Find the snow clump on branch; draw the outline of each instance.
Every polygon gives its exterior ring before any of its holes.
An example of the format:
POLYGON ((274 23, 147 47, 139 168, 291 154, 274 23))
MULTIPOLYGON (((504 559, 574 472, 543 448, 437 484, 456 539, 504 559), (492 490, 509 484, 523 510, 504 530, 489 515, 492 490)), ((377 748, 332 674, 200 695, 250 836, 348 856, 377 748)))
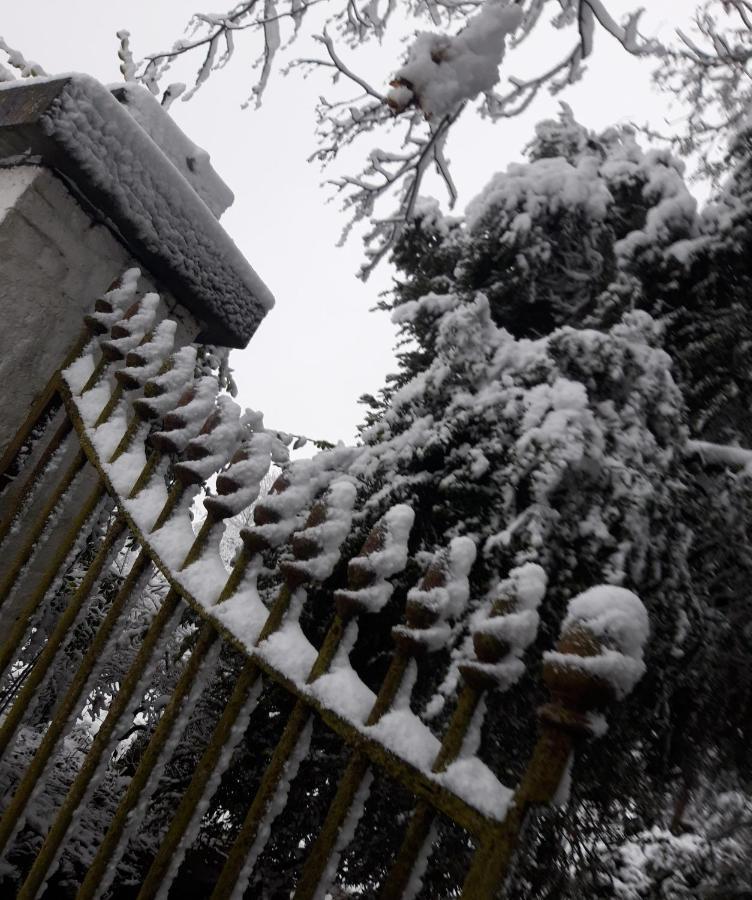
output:
POLYGON ((391 108, 400 113, 414 101, 421 108, 428 119, 440 117, 450 112, 459 104, 493 88, 500 81, 499 68, 504 55, 506 37, 517 29, 522 20, 522 9, 518 4, 506 5, 500 0, 488 0, 481 9, 456 36, 426 32, 419 32, 409 51, 407 63, 397 72, 387 99, 391 108))

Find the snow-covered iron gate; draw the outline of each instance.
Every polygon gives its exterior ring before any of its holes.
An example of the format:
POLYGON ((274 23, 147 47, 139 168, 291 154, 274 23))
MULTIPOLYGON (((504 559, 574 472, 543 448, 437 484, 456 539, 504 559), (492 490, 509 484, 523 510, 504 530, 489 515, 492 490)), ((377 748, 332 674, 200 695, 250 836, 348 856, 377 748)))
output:
MULTIPOLYGON (((130 543, 130 566, 60 694, 42 739, 6 800, 0 824, 0 848, 8 852, 44 783, 56 753, 86 706, 89 691, 150 571, 158 569, 168 586, 51 822, 17 893, 19 899, 40 896, 73 831, 79 808, 86 804, 142 698, 151 688, 157 661, 187 606, 204 622, 136 769, 110 819, 76 896, 82 898, 105 894, 130 837, 135 832, 223 642, 233 643, 247 658, 140 887, 139 899, 165 895, 263 689, 272 681, 294 696, 294 705, 216 883, 212 898, 241 897, 297 771, 308 751, 313 717, 320 717, 350 749, 350 757, 300 873, 289 882, 296 898, 323 896, 362 812, 373 769, 389 777, 413 794, 416 803, 381 897, 415 896, 428 856, 435 816, 444 815, 463 828, 476 848, 462 895, 468 898, 494 897, 500 889, 529 807, 550 802, 566 773, 576 737, 589 731, 588 710, 603 701, 603 684, 580 673, 549 666, 544 673, 554 698, 540 712, 540 738, 512 799, 473 753, 462 750, 486 689, 495 685, 481 664, 465 667, 457 707, 442 740, 437 743, 404 704, 411 659, 424 648, 415 633, 431 627, 431 618, 419 604, 408 604, 387 674, 365 717, 357 715, 357 681, 344 663, 351 623, 369 614, 369 594, 406 562, 401 550, 410 524, 404 508, 395 507, 377 524, 349 566, 349 588, 334 593, 332 617, 320 646, 313 648, 296 620, 307 586, 329 576, 348 531, 354 491, 335 478, 317 499, 314 475, 308 485, 281 476, 254 508, 255 525, 241 530, 243 546, 228 575, 218 555, 223 522, 253 503, 272 462, 273 436, 245 421, 213 376, 195 376, 196 346, 173 347, 177 324, 168 317, 157 323, 158 295, 134 293, 139 273, 130 269, 87 317, 87 343, 57 380, 42 411, 27 422, 6 459, 0 538, 20 537, 13 553, 2 556, 0 595, 7 617, 0 665, 14 683, 0 728, 0 752, 9 755, 26 716, 82 616, 92 615, 89 603, 127 539, 130 543), (264 552, 286 542, 290 549, 279 566, 277 596, 267 609, 255 588, 264 552), (100 526, 94 549, 65 592, 60 582, 95 521, 100 526), (88 490, 68 527, 58 534, 52 526, 75 486, 88 475, 88 490), (42 608, 63 591, 64 598, 31 662, 24 650, 34 640, 42 608), (195 496, 217 472, 215 489, 203 500, 207 516, 195 534, 189 513, 195 496), (312 501, 305 527, 294 532, 296 515, 312 501), (44 564, 34 566, 36 553, 44 553, 44 564)), ((589 656, 598 652, 597 640, 579 631, 563 635, 559 650, 589 656)), ((424 592, 441 585, 446 574, 434 567, 422 579, 424 592)), ((504 650, 496 646, 484 658, 496 660, 504 650)))
MULTIPOLYGON (((241 660, 138 879, 138 899, 169 895, 239 746, 253 743, 254 719, 272 690, 287 696, 291 709, 244 802, 245 816, 211 882, 212 898, 241 897, 263 864, 264 850, 289 803, 297 772, 315 755, 311 730, 323 727, 346 755, 325 814, 289 847, 285 895, 322 898, 334 880, 364 811, 374 777, 399 788, 412 804, 378 890, 382 898, 418 896, 427 866, 443 866, 432 852, 439 818, 454 824, 471 855, 461 895, 477 900, 499 895, 529 810, 551 801, 566 782, 575 742, 592 730, 590 711, 608 700, 609 689, 583 666, 546 663, 543 674, 552 698, 539 712, 539 737, 516 789, 507 789, 477 755, 477 738, 486 702, 493 703, 505 665, 520 674, 515 641, 523 610, 504 600, 492 607, 492 625, 475 635, 475 661, 463 663, 456 707, 440 739, 409 708, 416 657, 431 651, 433 631, 444 627, 432 605, 437 590, 450 588, 454 549, 438 556, 408 597, 383 682, 371 691, 348 663, 357 624, 380 608, 391 590, 388 579, 405 569, 412 512, 393 506, 346 560, 342 548, 352 542, 355 485, 334 467, 286 468, 267 494, 256 502, 277 450, 276 438, 221 391, 207 343, 244 347, 271 301, 264 287, 215 221, 225 204, 204 159, 149 98, 127 92, 118 100, 92 80, 76 76, 0 88, 0 242, 0 298, 6 329, 0 368, 5 433, 0 436, 0 779, 5 792, 0 817, 1 888, 20 898, 109 895, 122 863, 156 801, 161 781, 224 654, 234 652, 241 660), (118 774, 116 797, 101 798, 113 761, 136 726, 149 735, 129 777, 118 774), (253 515, 229 574, 219 555, 224 523, 253 506, 253 515), (312 587, 331 599, 314 640, 298 621, 312 587), (161 695, 168 648, 188 637, 176 676, 161 695), (83 819, 97 806, 100 833, 83 841, 83 819), (107 291, 91 292, 108 267, 124 273, 107 291), (136 724, 144 698, 161 713, 147 725, 136 724), (326 595, 335 567, 348 581, 326 595), (198 496, 206 516, 196 531, 192 520, 198 496), (93 310, 81 303, 100 294, 93 310)), ((557 648, 571 660, 600 654, 603 642, 579 624, 566 630, 557 648)), ((386 863, 377 832, 369 841, 375 863, 386 863)))

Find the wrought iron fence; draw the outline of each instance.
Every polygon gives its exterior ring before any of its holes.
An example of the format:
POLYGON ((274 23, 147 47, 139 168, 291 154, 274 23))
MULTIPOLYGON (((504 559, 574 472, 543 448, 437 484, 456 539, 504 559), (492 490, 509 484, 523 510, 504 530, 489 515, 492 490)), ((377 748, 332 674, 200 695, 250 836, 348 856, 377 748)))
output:
MULTIPOLYGON (((345 750, 345 762, 322 822, 312 823, 301 864, 291 862, 288 889, 297 898, 323 897, 354 834, 375 775, 399 786, 414 799, 379 891, 380 898, 416 896, 430 858, 438 816, 461 828, 472 855, 461 896, 477 900, 500 893, 529 808, 551 801, 566 773, 576 739, 588 731, 588 710, 603 702, 605 686, 594 678, 550 665, 543 671, 553 699, 540 713, 540 737, 515 790, 502 786, 468 740, 487 702, 498 702, 498 672, 511 648, 490 631, 476 637, 476 661, 463 665, 457 703, 443 735, 436 737, 408 708, 415 658, 431 650, 431 632, 441 624, 427 599, 451 577, 448 553, 438 557, 408 600, 385 677, 378 691, 369 690, 348 663, 355 623, 373 614, 389 591, 388 579, 406 566, 410 510, 394 507, 377 523, 347 567, 348 584, 333 592, 330 619, 316 644, 302 631, 298 619, 309 586, 327 584, 350 530, 355 487, 335 471, 313 467, 294 477, 284 471, 264 498, 257 495, 278 448, 273 436, 220 392, 215 376, 197 373, 195 347, 174 347, 175 327, 169 318, 156 322, 157 295, 135 296, 135 280, 129 272, 95 305, 76 353, 40 399, 3 458, 0 587, 3 620, 1 745, 6 794, 0 824, 0 848, 9 864, 4 882, 26 900, 42 895, 68 855, 77 859, 76 897, 107 896, 128 846, 143 825, 161 778, 223 653, 238 651, 242 659, 200 754, 185 777, 138 886, 139 900, 168 894, 254 713, 275 685, 290 697, 291 707, 229 848, 211 893, 212 898, 243 897, 297 772, 311 752, 312 726, 324 727, 345 750), (82 811, 93 802, 144 697, 159 690, 159 665, 168 643, 191 636, 158 717, 94 847, 76 845, 82 811), (241 531, 242 546, 228 573, 218 553, 224 522, 253 504, 253 524, 241 531), (111 661, 137 616, 137 636, 119 670, 111 661), (60 758, 84 718, 85 739, 75 754, 60 758), (191 521, 197 495, 207 514, 197 530, 191 521), (40 698, 50 695, 44 713, 34 712, 40 698), (134 613, 146 590, 151 602, 134 613)), ((585 656, 599 653, 599 639, 581 631, 563 635, 560 650, 585 656)), ((497 618, 516 613, 510 602, 496 605, 497 618)), ((378 834, 372 850, 380 858, 378 834)))

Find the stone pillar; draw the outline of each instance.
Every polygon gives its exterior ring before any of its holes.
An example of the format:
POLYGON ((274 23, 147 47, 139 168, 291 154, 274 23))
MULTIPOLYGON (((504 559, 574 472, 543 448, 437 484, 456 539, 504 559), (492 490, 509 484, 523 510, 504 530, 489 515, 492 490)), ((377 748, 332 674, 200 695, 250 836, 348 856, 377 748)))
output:
POLYGON ((95 300, 126 267, 138 266, 143 272, 142 290, 157 289, 182 327, 179 342, 201 341, 232 347, 244 347, 273 302, 272 296, 216 220, 232 200, 231 192, 212 169, 207 154, 190 142, 146 89, 130 85, 111 92, 87 76, 68 76, 56 79, 26 79, 0 85, 0 415, 0 458, 82 335, 84 313, 91 311, 95 300))
POLYGON ((50 380, 79 341, 83 330, 83 315, 91 310, 94 298, 103 292, 117 275, 132 262, 126 250, 104 226, 95 224, 70 195, 66 187, 48 170, 35 165, 0 169, 0 369, 0 423, 0 455, 50 380))

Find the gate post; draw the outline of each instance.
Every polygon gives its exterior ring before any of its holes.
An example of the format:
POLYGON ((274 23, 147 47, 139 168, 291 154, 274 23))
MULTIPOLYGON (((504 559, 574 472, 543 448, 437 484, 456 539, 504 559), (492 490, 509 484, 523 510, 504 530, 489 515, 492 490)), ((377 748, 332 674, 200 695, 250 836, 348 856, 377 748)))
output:
POLYGON ((27 79, 0 84, 0 311, 2 352, 0 356, 0 471, 5 471, 23 425, 46 407, 54 377, 81 341, 83 316, 120 272, 129 266, 140 266, 143 277, 139 288, 160 290, 171 316, 182 326, 178 344, 198 340, 234 347, 244 347, 274 300, 216 219, 232 201, 232 194, 210 166, 208 155, 192 144, 146 89, 130 84, 111 91, 85 75, 27 79))

